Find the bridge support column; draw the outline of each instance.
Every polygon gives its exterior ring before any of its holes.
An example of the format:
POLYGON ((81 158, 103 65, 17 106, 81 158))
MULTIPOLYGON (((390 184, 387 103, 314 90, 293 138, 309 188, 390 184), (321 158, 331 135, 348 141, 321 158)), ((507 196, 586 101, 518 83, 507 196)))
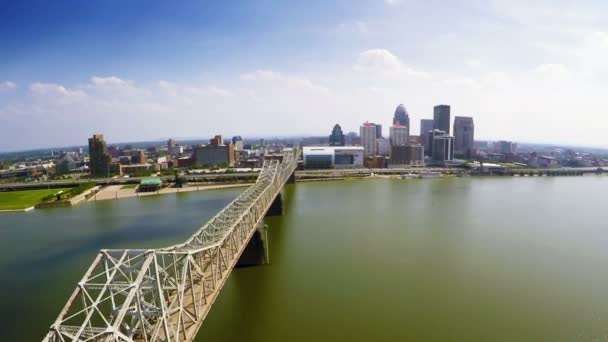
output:
POLYGON ((269 259, 268 236, 267 232, 268 230, 268 226, 262 223, 257 229, 245 248, 237 263, 236 267, 244 267, 269 264, 270 260, 269 259))
POLYGON ((265 216, 267 217, 272 216, 282 216, 283 214, 283 210, 282 197, 281 193, 279 193, 274 200, 267 212, 265 216))
POLYGON ((294 171, 287 180, 286 183, 287 184, 294 184, 296 183, 295 172, 296 171, 294 171))

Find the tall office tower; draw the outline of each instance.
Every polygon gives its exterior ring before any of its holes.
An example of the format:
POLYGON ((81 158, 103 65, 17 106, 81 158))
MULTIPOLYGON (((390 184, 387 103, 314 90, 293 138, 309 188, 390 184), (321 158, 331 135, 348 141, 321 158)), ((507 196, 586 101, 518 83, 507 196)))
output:
POLYGON ((175 148, 176 144, 176 141, 173 139, 168 139, 167 145, 169 150, 170 149, 175 148))
POLYGON ((431 155, 433 161, 440 162, 444 162, 453 160, 454 156, 454 137, 449 135, 443 131, 437 130, 433 130, 429 135, 429 139, 432 146, 431 155))
POLYGON ((329 145, 332 146, 345 146, 345 138, 340 125, 336 124, 333 128, 331 135, 329 137, 329 145))
POLYGON ((373 156, 377 154, 377 126, 373 123, 365 122, 360 128, 360 134, 361 144, 364 148, 364 155, 365 157, 369 156, 373 156))
POLYGON ((430 156, 431 154, 430 152, 432 148, 428 142, 429 142, 428 138, 429 134, 433 129, 434 124, 434 120, 430 119, 422 119, 420 123, 420 135, 422 142, 423 147, 424 145, 424 153, 426 156, 430 156))
POLYGON ((140 149, 135 149, 137 150, 131 150, 130 156, 131 158, 131 164, 145 164, 146 162, 146 155, 144 150, 140 149))
POLYGON ((235 150, 243 150, 244 145, 243 140, 241 136, 233 136, 232 140, 235 150))
POLYGON ((375 124, 376 128, 376 137, 379 138, 383 138, 382 131, 382 125, 380 124, 375 124))
POLYGON ((472 117, 466 117, 456 116, 454 120, 454 153, 459 156, 466 158, 471 158, 474 146, 474 123, 472 117))
POLYGON ((390 156, 389 167, 409 166, 413 165, 418 166, 424 166, 424 153, 423 146, 419 144, 412 144, 414 145, 398 146, 391 146, 391 152, 390 156))
POLYGON ((386 156, 388 156, 390 152, 390 144, 388 140, 383 138, 378 138, 376 139, 377 147, 377 155, 386 156))
POLYGON ((404 105, 400 104, 396 109, 394 114, 393 123, 394 125, 398 124, 407 128, 408 134, 409 136, 410 130, 410 122, 409 115, 404 105))
POLYGON ((389 132, 389 136, 391 146, 403 146, 408 144, 409 137, 409 133, 407 127, 398 123, 390 127, 389 132))
POLYGON ((90 159, 89 166, 91 175, 96 176, 109 176, 110 171, 111 157, 108 151, 107 147, 103 134, 94 134, 93 137, 88 139, 89 149, 89 155, 90 159))
POLYGON ((222 146, 224 145, 224 141, 222 135, 216 135, 214 138, 210 139, 210 145, 213 146, 222 146))
POLYGON ((438 129, 445 132, 449 135, 450 133, 450 106, 446 105, 439 105, 434 107, 434 124, 433 129, 438 129))

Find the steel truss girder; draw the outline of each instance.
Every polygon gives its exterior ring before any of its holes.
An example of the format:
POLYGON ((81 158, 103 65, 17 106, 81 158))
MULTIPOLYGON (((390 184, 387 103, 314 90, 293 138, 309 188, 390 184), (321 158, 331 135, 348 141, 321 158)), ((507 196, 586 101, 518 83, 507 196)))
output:
POLYGON ((101 250, 73 292, 43 341, 47 342, 104 341, 128 342, 135 341, 155 342, 160 341, 172 342, 192 341, 234 266, 274 200, 297 165, 296 151, 284 150, 282 163, 277 160, 266 160, 256 182, 210 220, 183 243, 157 249, 101 250))

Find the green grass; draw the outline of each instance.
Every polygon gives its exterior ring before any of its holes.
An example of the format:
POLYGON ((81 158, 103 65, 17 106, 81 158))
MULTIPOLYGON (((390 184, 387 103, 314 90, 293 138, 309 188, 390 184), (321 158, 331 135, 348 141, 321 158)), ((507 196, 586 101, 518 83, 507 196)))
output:
POLYGON ((63 190, 64 192, 70 189, 68 188, 63 188, 61 189, 54 189, 32 190, 16 191, 4 192, 0 192, 0 210, 13 210, 24 209, 35 205, 41 202, 44 197, 51 195, 63 190))
POLYGON ((121 187, 123 188, 120 189, 132 189, 136 188, 139 184, 127 184, 121 187))

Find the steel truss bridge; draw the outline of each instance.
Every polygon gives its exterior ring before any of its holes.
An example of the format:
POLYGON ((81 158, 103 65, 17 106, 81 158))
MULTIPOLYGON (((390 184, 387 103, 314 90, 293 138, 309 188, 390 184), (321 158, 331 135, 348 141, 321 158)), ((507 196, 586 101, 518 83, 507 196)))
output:
POLYGON ((87 341, 131 341, 162 342, 192 341, 239 258, 252 237, 261 225, 265 215, 275 200, 280 200, 280 192, 286 182, 293 176, 297 163, 296 151, 286 149, 281 160, 266 160, 255 184, 249 188, 209 221, 185 242, 164 248, 152 249, 101 250, 70 297, 43 341, 48 342, 87 341))

